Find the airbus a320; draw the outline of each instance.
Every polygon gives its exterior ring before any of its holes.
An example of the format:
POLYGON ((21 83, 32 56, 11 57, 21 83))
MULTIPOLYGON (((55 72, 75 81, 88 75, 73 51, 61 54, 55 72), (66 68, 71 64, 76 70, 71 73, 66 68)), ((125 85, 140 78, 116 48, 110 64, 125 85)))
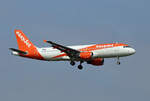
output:
POLYGON ((85 63, 90 64, 96 66, 100 66, 104 65, 104 58, 117 58, 117 64, 120 65, 120 60, 118 58, 132 55, 137 51, 131 47, 127 44, 119 43, 99 44, 83 45, 67 46, 61 45, 51 41, 44 40, 44 42, 49 44, 52 46, 48 47, 40 48, 34 45, 27 37, 23 32, 24 31, 20 30, 17 29, 14 31, 15 33, 18 45, 18 49, 10 48, 10 51, 11 49, 13 55, 28 58, 40 60, 49 61, 70 61, 70 63, 73 67, 77 61, 81 63, 78 65, 78 69, 83 69, 82 63, 87 62, 85 63))

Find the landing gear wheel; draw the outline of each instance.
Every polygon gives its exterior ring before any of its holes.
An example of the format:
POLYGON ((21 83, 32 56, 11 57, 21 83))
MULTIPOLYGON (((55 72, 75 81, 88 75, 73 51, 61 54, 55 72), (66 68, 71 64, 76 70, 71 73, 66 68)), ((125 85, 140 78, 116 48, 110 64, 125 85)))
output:
POLYGON ((121 64, 118 56, 117 58, 117 64, 120 65, 121 64))
POLYGON ((120 61, 117 61, 117 64, 120 65, 121 64, 120 61))
POLYGON ((83 68, 82 64, 81 66, 80 64, 78 67, 79 70, 82 70, 83 68))
POLYGON ((72 61, 69 63, 73 66, 76 64, 74 63, 76 62, 72 61))

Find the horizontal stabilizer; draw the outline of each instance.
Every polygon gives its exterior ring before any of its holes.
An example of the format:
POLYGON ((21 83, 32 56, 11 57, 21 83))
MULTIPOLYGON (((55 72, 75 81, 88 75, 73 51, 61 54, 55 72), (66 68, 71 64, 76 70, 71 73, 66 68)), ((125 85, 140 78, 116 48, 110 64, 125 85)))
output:
POLYGON ((24 55, 28 53, 17 49, 12 48, 8 48, 12 51, 13 51, 17 52, 21 54, 25 54, 24 55))

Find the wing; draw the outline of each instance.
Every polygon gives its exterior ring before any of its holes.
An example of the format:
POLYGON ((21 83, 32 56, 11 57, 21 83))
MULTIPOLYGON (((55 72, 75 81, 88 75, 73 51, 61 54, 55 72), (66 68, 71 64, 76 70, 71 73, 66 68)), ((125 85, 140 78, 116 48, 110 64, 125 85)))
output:
POLYGON ((67 47, 53 42, 51 41, 44 40, 44 42, 51 44, 52 46, 53 47, 61 51, 61 52, 65 52, 70 58, 77 58, 77 57, 80 52, 80 51, 67 47))

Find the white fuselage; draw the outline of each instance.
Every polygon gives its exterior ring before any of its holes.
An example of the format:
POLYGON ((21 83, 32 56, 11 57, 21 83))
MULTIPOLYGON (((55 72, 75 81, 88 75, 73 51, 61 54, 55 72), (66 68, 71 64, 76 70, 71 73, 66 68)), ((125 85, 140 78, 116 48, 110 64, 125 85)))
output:
MULTIPOLYGON (((135 49, 134 49, 130 47, 119 46, 117 47, 113 47, 100 49, 96 49, 91 51, 93 53, 93 57, 91 58, 107 58, 122 57, 131 55, 135 53, 135 49)), ((64 57, 63 54, 65 54, 65 53, 51 47, 48 48, 37 48, 37 49, 41 55, 43 57, 44 57, 45 60, 50 61, 66 61, 71 59, 69 57, 64 55, 64 57), (60 57, 57 57, 58 56, 60 57)), ((91 45, 80 45, 76 46, 67 46, 74 49, 79 50, 83 48, 93 46, 91 45)))

